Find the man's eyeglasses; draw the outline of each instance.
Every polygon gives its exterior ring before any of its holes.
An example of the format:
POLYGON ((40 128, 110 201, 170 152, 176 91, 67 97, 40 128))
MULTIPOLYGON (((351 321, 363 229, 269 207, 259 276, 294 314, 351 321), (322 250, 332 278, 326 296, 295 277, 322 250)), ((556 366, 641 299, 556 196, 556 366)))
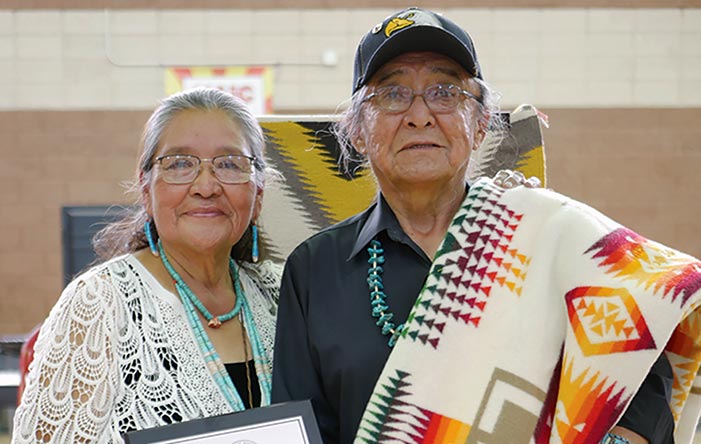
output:
POLYGON ((255 158, 249 156, 234 154, 222 155, 214 157, 210 159, 184 154, 174 154, 159 157, 155 159, 155 163, 159 166, 163 180, 167 183, 172 184, 188 184, 193 182, 197 178, 202 162, 211 162, 212 171, 217 180, 224 184, 240 184, 247 183, 251 178, 254 172, 255 158))
POLYGON ((375 91, 364 98, 363 102, 373 100, 381 108, 391 113, 400 113, 408 110, 411 106, 415 97, 421 96, 429 109, 436 113, 448 113, 453 111, 464 97, 470 98, 482 104, 481 99, 468 91, 463 89, 456 85, 450 84, 437 84, 427 88, 422 92, 418 93, 406 86, 396 85, 381 87, 376 89, 375 91))

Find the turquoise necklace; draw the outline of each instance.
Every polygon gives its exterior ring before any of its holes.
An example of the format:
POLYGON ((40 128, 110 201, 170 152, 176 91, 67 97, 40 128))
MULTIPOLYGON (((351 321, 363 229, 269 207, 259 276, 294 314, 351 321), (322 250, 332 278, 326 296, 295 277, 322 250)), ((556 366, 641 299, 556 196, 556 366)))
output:
MULTIPOLYGON (((245 407, 238 392, 235 387, 207 334, 197 314, 197 309, 207 318, 203 310, 204 306, 171 265, 159 239, 158 246, 162 262, 174 281, 176 289, 183 305, 190 325, 193 331, 206 365, 220 390, 233 411, 243 411, 245 407)), ((271 386, 272 382, 270 372, 265 369, 269 364, 264 348, 261 342, 247 301, 242 290, 239 277, 238 269, 233 259, 229 258, 230 273, 234 282, 236 301, 234 309, 228 313, 217 318, 222 322, 238 315, 241 321, 244 335, 248 334, 251 345, 256 372, 259 378, 261 393, 261 406, 270 404, 271 386), (226 320, 222 318, 231 314, 226 320)))
POLYGON ((204 317, 208 322, 208 326, 212 328, 218 328, 225 322, 237 316, 241 309, 243 297, 240 297, 241 292, 238 271, 235 266, 233 259, 229 258, 230 264, 230 270, 234 283, 236 298, 235 305, 232 310, 222 315, 217 316, 213 316, 195 294, 190 289, 177 272, 173 268, 163 252, 162 246, 159 239, 159 250, 165 266, 176 283, 176 287, 180 293, 181 289, 187 290, 182 292, 204 317))
POLYGON ((380 264, 384 264, 385 260, 381 243, 378 240, 374 239, 370 242, 370 246, 367 250, 370 256, 367 263, 369 263, 367 283, 370 290, 370 295, 372 310, 372 316, 377 318, 376 325, 380 327, 382 334, 391 336, 388 342, 389 347, 393 347, 401 334, 404 327, 404 323, 397 326, 392 321, 394 314, 389 311, 389 307, 386 303, 382 275, 384 270, 380 264))

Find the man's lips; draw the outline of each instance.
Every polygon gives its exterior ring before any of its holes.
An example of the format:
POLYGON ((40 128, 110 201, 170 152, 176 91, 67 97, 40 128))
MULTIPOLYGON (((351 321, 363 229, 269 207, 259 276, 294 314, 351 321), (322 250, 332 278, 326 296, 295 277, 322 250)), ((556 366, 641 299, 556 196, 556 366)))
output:
POLYGON ((408 144, 403 147, 402 147, 401 151, 407 150, 424 149, 429 149, 438 148, 441 146, 439 145, 434 143, 428 142, 415 142, 417 143, 412 143, 408 144))

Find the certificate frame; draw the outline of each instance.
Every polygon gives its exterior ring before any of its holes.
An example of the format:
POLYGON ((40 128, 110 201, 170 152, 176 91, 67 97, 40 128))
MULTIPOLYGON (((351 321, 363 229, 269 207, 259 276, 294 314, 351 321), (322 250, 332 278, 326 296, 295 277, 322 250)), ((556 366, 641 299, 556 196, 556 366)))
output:
POLYGON ((248 444, 323 444, 310 400, 283 403, 227 414, 181 422, 148 429, 128 432, 122 435, 126 444, 248 444))

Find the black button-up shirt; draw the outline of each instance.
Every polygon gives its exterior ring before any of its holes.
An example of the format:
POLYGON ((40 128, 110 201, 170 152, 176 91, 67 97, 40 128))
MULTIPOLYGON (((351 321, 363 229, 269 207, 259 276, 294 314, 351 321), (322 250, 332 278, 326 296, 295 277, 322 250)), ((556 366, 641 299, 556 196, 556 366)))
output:
MULTIPOLYGON (((282 282, 274 356, 272 402, 311 399, 325 444, 351 444, 368 401, 391 350, 388 344, 388 336, 382 335, 371 314, 370 294, 366 280, 369 266, 367 248, 374 237, 382 243, 385 259, 383 278, 386 301, 397 325, 405 321, 431 267, 431 259, 405 234, 390 207, 380 195, 376 202, 362 213, 316 234, 297 247, 288 257, 282 282)), ((671 370, 665 357, 656 364, 628 411, 632 411, 632 417, 625 416, 620 423, 648 438, 653 444, 668 444, 674 442, 671 438, 673 424, 670 411, 665 399, 671 391, 671 370), (661 436, 661 440, 652 440, 653 436, 661 436)))

